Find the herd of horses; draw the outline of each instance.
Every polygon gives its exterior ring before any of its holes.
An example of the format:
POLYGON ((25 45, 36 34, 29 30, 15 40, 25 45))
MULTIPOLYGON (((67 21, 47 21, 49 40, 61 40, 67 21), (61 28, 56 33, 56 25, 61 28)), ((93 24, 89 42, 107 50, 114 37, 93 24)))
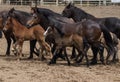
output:
POLYGON ((118 39, 120 39, 120 19, 115 17, 97 18, 94 16, 77 7, 70 3, 63 9, 62 14, 59 14, 49 9, 44 8, 32 7, 31 6, 31 11, 30 13, 18 10, 17 10, 13 8, 9 10, 0 12, 0 28, 1 30, 4 34, 7 41, 7 46, 6 55, 9 56, 10 54, 10 48, 12 40, 13 42, 13 50, 12 50, 17 57, 18 60, 21 59, 23 42, 27 40, 31 41, 30 42, 30 55, 27 59, 32 59, 33 57, 33 53, 35 53, 42 61, 45 59, 44 54, 49 54, 51 58, 50 62, 47 64, 55 64, 58 58, 62 58, 63 60, 67 60, 69 66, 70 65, 71 65, 66 49, 66 47, 71 47, 72 49, 72 53, 70 58, 76 63, 79 64, 83 59, 85 56, 86 63, 88 67, 91 64, 97 64, 98 58, 97 54, 99 54, 100 60, 102 64, 109 64, 114 62, 118 62, 119 58, 117 53, 118 49, 118 39), (88 54, 88 50, 90 47, 93 53, 93 57, 89 63, 88 54), (104 49, 106 49, 107 53, 107 55, 105 59, 104 57, 104 49), (39 44, 39 48, 36 48, 36 42, 40 43, 39 44))

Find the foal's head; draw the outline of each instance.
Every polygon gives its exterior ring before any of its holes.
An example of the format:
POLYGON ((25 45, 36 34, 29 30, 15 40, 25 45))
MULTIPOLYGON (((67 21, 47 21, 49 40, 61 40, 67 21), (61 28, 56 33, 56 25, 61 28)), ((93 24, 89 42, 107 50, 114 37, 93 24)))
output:
POLYGON ((13 26, 12 22, 12 18, 10 17, 8 17, 4 25, 2 26, 4 26, 3 30, 6 31, 11 30, 13 26))
POLYGON ((40 20, 40 16, 42 16, 38 13, 38 9, 36 7, 32 7, 31 10, 32 17, 31 17, 27 23, 27 26, 32 26, 38 24, 39 24, 40 20))

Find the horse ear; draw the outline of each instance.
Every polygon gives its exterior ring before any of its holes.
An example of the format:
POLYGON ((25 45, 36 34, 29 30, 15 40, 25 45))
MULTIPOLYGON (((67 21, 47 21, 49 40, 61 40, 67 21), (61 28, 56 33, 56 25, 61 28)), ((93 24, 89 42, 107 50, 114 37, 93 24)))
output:
POLYGON ((8 14, 10 17, 15 9, 14 8, 14 7, 13 8, 9 10, 8 14))
POLYGON ((11 12, 11 13, 15 10, 13 6, 12 10, 11 8, 9 12, 11 12))
POLYGON ((70 2, 66 7, 69 8, 74 4, 70 2))

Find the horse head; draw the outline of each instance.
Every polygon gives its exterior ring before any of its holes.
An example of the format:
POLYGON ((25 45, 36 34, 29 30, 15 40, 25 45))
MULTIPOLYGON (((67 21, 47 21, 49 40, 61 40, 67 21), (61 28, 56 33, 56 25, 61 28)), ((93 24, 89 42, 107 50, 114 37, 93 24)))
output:
POLYGON ((31 7, 31 11, 32 17, 28 20, 27 25, 29 27, 31 27, 32 26, 40 23, 40 20, 42 16, 43 15, 39 13, 37 8, 35 7, 31 7))
POLYGON ((71 18, 71 17, 73 13, 74 5, 71 3, 69 3, 64 9, 62 12, 62 15, 66 17, 71 18))
POLYGON ((12 21, 12 16, 11 15, 9 16, 8 17, 6 21, 3 26, 3 31, 8 31, 9 30, 10 31, 11 30, 13 26, 12 21))

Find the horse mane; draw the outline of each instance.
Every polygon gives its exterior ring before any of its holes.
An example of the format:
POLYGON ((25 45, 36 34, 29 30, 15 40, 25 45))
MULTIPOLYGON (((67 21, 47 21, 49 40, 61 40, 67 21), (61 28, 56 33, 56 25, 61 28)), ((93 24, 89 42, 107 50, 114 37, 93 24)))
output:
POLYGON ((95 18, 93 17, 96 17, 86 12, 82 9, 75 6, 73 6, 77 11, 78 12, 85 14, 83 15, 87 17, 85 18, 91 17, 95 18))
POLYGON ((18 19, 16 20, 19 21, 22 25, 26 25, 25 24, 24 20, 28 20, 28 19, 31 15, 28 13, 24 11, 19 10, 15 10, 13 7, 10 11, 9 9, 8 15, 10 16, 11 14, 14 18, 18 19))
POLYGON ((56 29, 61 36, 61 37, 65 34, 62 32, 62 28, 64 23, 57 20, 53 17, 49 17, 50 21, 51 21, 50 24, 51 27, 56 28, 56 29))

